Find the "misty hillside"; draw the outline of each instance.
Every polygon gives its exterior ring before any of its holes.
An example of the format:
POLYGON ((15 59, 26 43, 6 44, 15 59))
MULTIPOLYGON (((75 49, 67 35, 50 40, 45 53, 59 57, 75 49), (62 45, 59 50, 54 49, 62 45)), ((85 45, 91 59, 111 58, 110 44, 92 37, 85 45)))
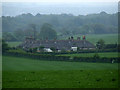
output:
POLYGON ((48 23, 51 24, 58 33, 66 33, 66 32, 74 34, 87 34, 92 33, 98 34, 113 33, 117 33, 118 26, 117 28, 118 22, 117 23, 118 18, 117 13, 115 14, 107 14, 106 12, 102 12, 98 14, 91 14, 84 16, 86 15, 73 16, 75 15, 69 14, 52 14, 48 15, 42 14, 38 14, 34 16, 31 14, 30 13, 26 14, 19 15, 15 17, 6 16, 2 16, 2 24, 3 32, 12 32, 16 30, 24 30, 29 29, 29 25, 32 24, 36 24, 37 31, 40 31, 41 27, 44 23, 48 23))

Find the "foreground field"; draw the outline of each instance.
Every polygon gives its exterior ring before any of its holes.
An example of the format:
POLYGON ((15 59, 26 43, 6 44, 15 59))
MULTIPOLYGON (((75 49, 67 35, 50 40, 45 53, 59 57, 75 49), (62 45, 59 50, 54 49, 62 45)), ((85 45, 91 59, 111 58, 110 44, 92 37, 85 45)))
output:
MULTIPOLYGON (((57 56, 68 56, 75 57, 73 56, 80 57, 92 57, 96 54, 94 53, 81 53, 77 54, 62 54, 57 56)), ((105 52, 103 53, 96 53, 101 57, 118 57, 118 52, 105 52)))
POLYGON ((118 87, 118 80, 117 71, 115 70, 83 70, 68 70, 64 71, 58 70, 60 71, 19 71, 3 72, 3 88, 14 88, 12 87, 19 88, 100 88, 113 88, 118 87))
POLYGON ((47 70, 109 70, 114 69, 112 70, 117 70, 118 66, 118 64, 116 63, 113 64, 109 63, 93 63, 77 62, 72 62, 56 61, 42 61, 30 59, 23 58, 19 58, 7 56, 3 56, 3 71, 29 71, 34 70, 32 71, 47 70))
POLYGON ((87 63, 73 62, 69 62, 51 61, 41 61, 23 58, 19 58, 7 56, 3 56, 3 88, 44 88, 99 88, 97 87, 105 88, 110 87, 108 88, 113 88, 118 87, 118 64, 116 63, 113 64, 109 63, 87 63))

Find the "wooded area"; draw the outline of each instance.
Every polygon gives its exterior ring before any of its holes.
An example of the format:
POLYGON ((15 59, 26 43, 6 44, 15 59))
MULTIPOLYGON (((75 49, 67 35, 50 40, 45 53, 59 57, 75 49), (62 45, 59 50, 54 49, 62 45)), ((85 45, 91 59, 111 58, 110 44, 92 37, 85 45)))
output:
MULTIPOLYGON (((81 15, 77 16, 75 16, 71 14, 51 14, 47 15, 43 14, 38 14, 34 16, 32 14, 28 13, 29 14, 24 14, 17 16, 13 17, 7 16, 2 16, 2 20, 3 24, 2 23, 3 31, 3 38, 7 38, 5 37, 9 38, 5 40, 10 41, 18 41, 23 40, 25 36, 33 36, 34 33, 32 28, 31 25, 32 24, 34 24, 36 27, 36 37, 40 39, 40 33, 45 23, 48 23, 51 27, 52 25, 52 29, 54 29, 59 37, 66 36, 73 36, 79 34, 85 35, 86 34, 109 34, 118 33, 118 21, 117 23, 118 17, 118 13, 112 14, 107 14, 106 12, 102 12, 98 14, 81 15)), ((56 38, 56 35, 55 36, 56 38)))

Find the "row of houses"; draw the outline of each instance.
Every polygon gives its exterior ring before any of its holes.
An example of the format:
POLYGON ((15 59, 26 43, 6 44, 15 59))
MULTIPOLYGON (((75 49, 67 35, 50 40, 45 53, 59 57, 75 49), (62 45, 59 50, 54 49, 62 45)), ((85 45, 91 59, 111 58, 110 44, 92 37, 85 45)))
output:
POLYGON ((27 37, 24 42, 20 45, 18 46, 24 49, 25 50, 29 50, 31 48, 38 48, 37 51, 39 52, 39 47, 41 47, 41 46, 45 48, 43 49, 47 52, 52 52, 51 48, 54 48, 58 51, 64 50, 67 51, 72 51, 70 50, 75 51, 76 51, 79 49, 77 48, 82 49, 95 49, 95 46, 84 38, 86 37, 84 35, 82 41, 79 36, 77 39, 75 39, 72 37, 70 37, 66 40, 55 40, 57 39, 51 40, 47 40, 49 39, 43 40, 35 40, 35 39, 31 37, 27 37))

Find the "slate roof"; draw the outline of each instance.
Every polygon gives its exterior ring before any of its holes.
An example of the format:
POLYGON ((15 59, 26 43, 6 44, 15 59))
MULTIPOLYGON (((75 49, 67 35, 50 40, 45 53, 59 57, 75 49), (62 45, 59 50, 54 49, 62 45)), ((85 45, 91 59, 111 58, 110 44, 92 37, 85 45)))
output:
POLYGON ((70 50, 72 46, 73 47, 86 48, 95 48, 95 46, 93 44, 86 40, 38 40, 28 39, 30 40, 26 40, 18 47, 24 47, 24 49, 26 49, 38 47, 42 46, 46 48, 50 48, 53 47, 60 50, 65 49, 66 50, 70 50))

